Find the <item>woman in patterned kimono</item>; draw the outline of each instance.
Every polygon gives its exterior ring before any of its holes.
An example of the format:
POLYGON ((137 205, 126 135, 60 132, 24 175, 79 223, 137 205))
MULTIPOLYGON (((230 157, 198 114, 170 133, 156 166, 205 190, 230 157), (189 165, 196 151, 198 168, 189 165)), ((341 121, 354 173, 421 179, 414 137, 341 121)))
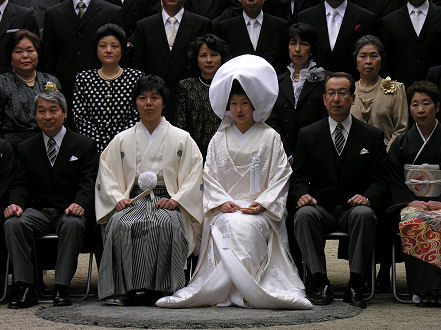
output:
POLYGON ((389 152, 389 160, 391 175, 391 189, 394 202, 393 208, 401 208, 401 220, 399 224, 406 267, 407 283, 414 302, 420 305, 441 305, 441 173, 440 169, 441 159, 441 127, 435 116, 440 106, 440 97, 438 89, 433 83, 425 82, 416 82, 407 89, 407 96, 411 114, 415 122, 412 128, 394 141, 389 152))
POLYGON ((106 223, 104 250, 99 270, 98 283, 99 298, 110 304, 124 305, 131 297, 132 303, 151 304, 165 294, 171 294, 185 285, 184 271, 188 256, 199 249, 200 227, 202 220, 202 156, 196 144, 188 133, 169 124, 161 114, 166 104, 166 89, 163 80, 156 76, 147 76, 139 79, 134 88, 133 100, 142 120, 131 128, 118 134, 104 151, 101 156, 95 192, 97 221, 101 224, 106 223), (145 172, 152 172, 157 178, 157 184, 153 192, 135 201, 130 200, 142 192, 138 184, 138 177, 145 172))
POLYGON ((165 297, 156 302, 159 307, 175 308, 205 306, 236 306, 252 308, 274 308, 311 309, 311 304, 305 295, 304 288, 287 248, 287 235, 285 225, 288 184, 291 170, 278 133, 265 124, 277 97, 278 91, 277 76, 271 65, 262 58, 251 55, 244 55, 235 58, 224 64, 217 72, 210 87, 210 100, 214 111, 223 121, 209 144, 203 177, 204 181, 203 207, 205 218, 198 265, 189 285, 169 297, 165 297))

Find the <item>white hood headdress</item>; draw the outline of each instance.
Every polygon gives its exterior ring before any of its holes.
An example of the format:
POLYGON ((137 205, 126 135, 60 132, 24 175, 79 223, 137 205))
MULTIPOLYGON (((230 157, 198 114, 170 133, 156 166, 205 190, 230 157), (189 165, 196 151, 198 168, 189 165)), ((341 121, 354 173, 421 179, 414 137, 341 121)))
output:
POLYGON ((253 117, 256 122, 265 122, 270 115, 278 95, 278 84, 277 75, 274 69, 266 60, 261 57, 253 55, 241 55, 230 60, 221 66, 216 73, 210 86, 209 93, 209 97, 212 108, 218 117, 223 119, 219 129, 223 128, 234 122, 230 111, 227 110, 229 97, 234 79, 238 80, 251 102, 254 108, 253 117))

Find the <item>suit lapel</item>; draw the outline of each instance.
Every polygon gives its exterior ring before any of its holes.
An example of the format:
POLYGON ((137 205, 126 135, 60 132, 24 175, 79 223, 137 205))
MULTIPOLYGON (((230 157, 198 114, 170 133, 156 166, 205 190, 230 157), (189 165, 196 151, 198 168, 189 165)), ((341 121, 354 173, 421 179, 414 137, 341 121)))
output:
POLYGON ((0 38, 3 38, 4 35, 8 29, 8 28, 13 22, 16 15, 16 13, 15 9, 11 3, 8 3, 2 16, 2 20, 0 22, 0 38))
POLYGON ((420 37, 428 31, 435 22, 439 19, 439 15, 434 9, 431 3, 429 1, 429 9, 427 15, 427 16, 420 32, 420 37))
POLYGON ((52 178, 52 167, 49 161, 45 144, 44 145, 43 133, 39 133, 40 137, 38 140, 38 145, 36 145, 36 149, 37 151, 35 155, 35 162, 40 169, 37 173, 40 173, 42 179, 45 183, 47 187, 52 187, 53 183, 52 178))
POLYGON ((346 41, 351 39, 349 37, 351 33, 352 33, 359 22, 359 15, 356 13, 354 11, 351 3, 348 3, 342 22, 336 41, 334 48, 334 53, 338 48, 342 48, 344 46, 344 42, 348 42, 346 41))
POLYGON ((418 39, 418 37, 412 24, 408 11, 407 6, 403 6, 399 11, 400 18, 399 20, 401 23, 402 27, 406 30, 407 34, 411 35, 414 39, 418 39))
POLYGON ((345 160, 342 173, 342 182, 350 172, 351 173, 352 169, 358 160, 360 156, 360 152, 363 147, 362 143, 363 141, 363 135, 360 129, 360 124, 352 116, 352 122, 349 134, 344 149, 345 156, 345 160))
POLYGON ((89 4, 89 6, 81 19, 78 18, 80 22, 80 29, 85 26, 88 21, 94 17, 97 12, 101 9, 101 6, 96 4, 96 1, 91 1, 89 4))
POLYGON ((236 20, 232 23, 231 29, 236 32, 237 40, 241 40, 242 42, 242 49, 247 50, 245 51, 250 51, 251 54, 255 54, 255 52, 250 38, 248 32, 243 16, 244 15, 239 15, 241 16, 237 16, 236 20))
POLYGON ((259 53, 263 52, 267 49, 269 44, 270 44, 272 37, 273 39, 271 28, 268 24, 268 16, 264 14, 261 29, 258 40, 256 48, 256 52, 259 53))
MULTIPOLYGON (((65 1, 64 4, 62 8, 63 14, 64 12, 63 19, 69 19, 72 23, 73 26, 78 27, 80 24, 80 20, 78 16, 75 11, 72 1, 65 1)), ((87 14, 87 9, 86 12, 87 14)))
POLYGON ((326 46, 323 50, 323 55, 325 55, 331 52, 331 50, 329 40, 329 34, 327 26, 326 13, 325 6, 323 3, 320 7, 320 12, 317 18, 318 23, 316 27, 319 36, 319 40, 324 40, 323 46, 326 46))
POLYGON ((292 83, 290 76, 290 72, 288 71, 284 73, 280 81, 280 90, 292 106, 293 107, 295 106, 294 97, 294 93, 292 83))
MULTIPOLYGON (((170 54, 170 50, 166 34, 165 27, 162 17, 162 13, 157 13, 155 19, 154 26, 153 30, 154 30, 152 34, 157 36, 156 40, 157 46, 158 51, 161 53, 160 56, 163 60, 164 58, 164 62, 168 61, 169 56, 170 54)), ((178 38, 179 37, 176 37, 176 42, 178 38)), ((178 32, 179 34, 179 29, 178 32)))
POLYGON ((325 117, 321 122, 320 128, 319 137, 317 141, 317 146, 323 145, 320 151, 320 157, 322 160, 323 165, 329 173, 334 182, 337 183, 338 181, 337 172, 334 153, 335 147, 330 131, 328 117, 325 117))
POLYGON ((314 83, 311 83, 307 81, 305 81, 302 88, 297 104, 299 105, 301 101, 311 93, 316 87, 314 83))
POLYGON ((73 150, 74 144, 71 138, 71 132, 67 129, 61 145, 55 162, 53 167, 52 176, 52 182, 54 183, 58 182, 58 180, 63 173, 67 163, 73 154, 73 150))
POLYGON ((193 25, 189 21, 188 14, 185 10, 180 24, 178 30, 176 37, 175 42, 170 53, 170 55, 168 63, 168 67, 171 68, 175 61, 181 56, 186 55, 185 51, 188 45, 191 42, 190 37, 191 39, 193 25))

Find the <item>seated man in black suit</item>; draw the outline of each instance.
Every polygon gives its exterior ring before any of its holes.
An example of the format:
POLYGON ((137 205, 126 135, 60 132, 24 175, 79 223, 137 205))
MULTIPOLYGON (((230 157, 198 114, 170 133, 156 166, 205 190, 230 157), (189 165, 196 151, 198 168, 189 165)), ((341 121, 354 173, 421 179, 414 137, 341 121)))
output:
POLYGON ((6 245, 11 258, 14 271, 14 279, 19 289, 15 297, 10 301, 8 308, 17 309, 35 305, 38 301, 34 286, 34 274, 31 254, 33 237, 56 232, 59 238, 57 260, 55 270, 55 279, 56 295, 53 302, 54 306, 64 306, 72 304, 67 291, 77 266, 77 260, 82 244, 86 221, 85 217, 93 213, 94 199, 94 186, 98 165, 98 154, 95 142, 91 139, 66 129, 63 124, 67 114, 66 100, 58 90, 46 90, 37 96, 34 103, 36 121, 43 132, 26 140, 19 145, 17 153, 18 161, 17 173, 12 183, 9 198, 10 204, 3 213, 6 219, 4 226, 6 245))
POLYGON ((264 14, 261 8, 266 0, 239 0, 243 8, 243 14, 229 19, 221 20, 214 28, 217 34, 222 38, 230 45, 232 56, 234 57, 245 54, 251 54, 260 56, 264 58, 273 66, 277 73, 280 73, 286 69, 286 65, 289 63, 289 59, 286 45, 289 41, 287 32, 288 26, 287 21, 275 16, 264 14))
POLYGON ((312 285, 307 286, 307 296, 314 305, 325 305, 331 303, 333 299, 332 290, 327 275, 322 235, 337 230, 350 234, 349 247, 350 280, 343 300, 362 309, 366 307, 362 292, 362 280, 370 260, 375 238, 377 218, 375 210, 379 209, 386 187, 385 164, 386 154, 381 131, 358 120, 350 115, 350 108, 354 101, 355 86, 352 77, 345 73, 335 73, 330 75, 326 83, 326 91, 323 97, 329 116, 300 130, 297 145, 290 191, 298 208, 294 218, 294 232, 302 253, 306 265, 312 277, 312 285))

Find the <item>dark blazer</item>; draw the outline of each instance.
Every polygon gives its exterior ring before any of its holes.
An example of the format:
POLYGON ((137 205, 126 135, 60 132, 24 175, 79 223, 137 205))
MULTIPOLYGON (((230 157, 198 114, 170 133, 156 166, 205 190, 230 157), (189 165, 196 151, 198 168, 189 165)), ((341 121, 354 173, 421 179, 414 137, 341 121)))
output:
POLYGON ((237 0, 185 0, 184 8, 192 12, 205 17, 212 19, 223 15, 223 14, 227 15, 228 12, 232 11, 241 10, 242 8, 240 4, 237 0))
POLYGON ((263 6, 263 11, 268 14, 280 17, 292 23, 295 19, 298 13, 322 2, 324 0, 295 0, 294 5, 294 13, 292 12, 291 7, 291 0, 266 0, 263 6))
POLYGON ((161 12, 152 16, 148 17, 137 22, 133 65, 143 72, 157 75, 163 78, 172 95, 170 98, 164 114, 169 121, 174 122, 175 103, 175 94, 179 81, 190 76, 187 66, 187 52, 188 44, 197 37, 205 33, 210 21, 206 18, 185 10, 175 40, 174 46, 170 52, 161 12))
POLYGON ((294 153, 297 142, 297 138, 300 128, 307 126, 327 116, 327 111, 324 105, 323 99, 323 95, 325 91, 325 80, 316 82, 305 81, 300 94, 296 108, 295 105, 294 92, 290 76, 290 72, 286 71, 278 76, 279 88, 279 94, 277 100, 270 117, 266 122, 275 129, 281 136, 285 151, 288 157, 292 155, 296 159, 294 153))
POLYGON ((338 212, 338 208, 345 209, 351 206, 346 202, 356 194, 361 194, 369 199, 373 208, 377 209, 381 206, 386 188, 386 153, 383 138, 383 132, 352 117, 352 123, 346 144, 340 157, 335 150, 335 146, 331 136, 327 117, 315 123, 300 130, 299 134, 290 187, 290 192, 293 198, 292 203, 296 203, 302 195, 309 194, 316 199, 319 205, 324 207, 332 213, 338 212), (367 151, 362 153, 363 148, 367 151))
POLYGON ((33 10, 35 17, 37 21, 41 36, 42 36, 41 32, 42 32, 44 24, 44 20, 46 12, 46 10, 50 7, 58 4, 64 1, 65 0, 12 0, 12 2, 16 4, 33 10))
POLYGON ((264 13, 263 17, 263 21, 256 50, 253 48, 244 19, 242 14, 238 16, 219 22, 217 34, 222 38, 230 45, 232 56, 234 57, 245 54, 251 54, 260 56, 266 59, 275 69, 277 73, 284 71, 284 67, 289 63, 288 50, 288 37, 287 32, 288 22, 278 17, 268 15, 264 13))
POLYGON ((90 138, 71 131, 67 129, 53 168, 48 159, 42 133, 37 134, 21 143, 18 148, 18 166, 16 175, 11 186, 10 198, 10 204, 19 205, 23 210, 28 207, 39 208, 53 208, 63 211, 72 203, 76 203, 84 208, 86 213, 90 215, 93 211, 94 205, 94 186, 98 168, 98 153, 95 141, 90 138))
POLYGON ((396 10, 407 3, 407 0, 350 0, 351 2, 372 12, 376 15, 377 18, 381 18, 396 10))
POLYGON ((426 80, 432 82, 437 85, 440 90, 441 90, 441 65, 440 65, 429 68, 425 81, 426 80))
POLYGON ((136 24, 138 20, 148 17, 157 13, 161 11, 161 0, 125 0, 122 6, 121 14, 123 21, 124 28, 128 37, 130 37, 135 33, 136 29, 136 24))
POLYGON ((14 30, 22 29, 26 29, 38 35, 39 33, 38 25, 32 10, 22 7, 10 2, 8 2, 0 22, 0 74, 7 72, 11 69, 10 63, 7 59, 6 47, 8 36, 16 31, 14 30))
MULTIPOLYGON (((121 25, 120 12, 120 7, 114 5, 102 0, 91 0, 91 1, 82 19, 80 20, 74 9, 72 0, 67 0, 60 4, 49 8, 47 12, 44 27, 44 33, 43 56, 39 57, 42 62, 43 71, 55 75, 59 80, 62 86, 64 95, 70 107, 73 97, 73 91, 76 74, 84 70, 99 67, 99 61, 96 55, 96 49, 93 48, 93 38, 95 33, 98 28, 106 23, 116 23, 121 25)), ((68 123, 72 124, 70 116, 68 116, 68 123)))
POLYGON ((15 165, 15 154, 12 145, 7 141, 3 139, 0 139, 0 193, 0 219, 4 218, 3 217, 3 213, 5 206, 7 206, 8 197, 7 193, 11 182, 14 176, 16 166, 15 165))
POLYGON ((436 65, 441 64, 441 27, 441 8, 429 2, 429 10, 425 21, 419 36, 416 33, 411 22, 407 7, 406 5, 388 15, 383 20, 383 27, 381 37, 385 45, 386 51, 388 56, 387 61, 388 66, 387 71, 393 79, 404 83, 407 88, 413 81, 425 79, 429 68, 436 65))
POLYGON ((319 55, 314 54, 314 58, 317 60, 317 64, 326 70, 335 72, 340 71, 346 72, 352 74, 357 81, 359 74, 355 66, 355 61, 352 55, 354 49, 354 45, 357 40, 364 35, 373 33, 374 26, 374 14, 367 10, 351 3, 348 3, 342 22, 340 30, 333 50, 331 51, 329 40, 327 25, 325 6, 323 2, 321 4, 314 6, 299 13, 297 17, 297 21, 307 23, 315 27, 318 33, 319 55))

